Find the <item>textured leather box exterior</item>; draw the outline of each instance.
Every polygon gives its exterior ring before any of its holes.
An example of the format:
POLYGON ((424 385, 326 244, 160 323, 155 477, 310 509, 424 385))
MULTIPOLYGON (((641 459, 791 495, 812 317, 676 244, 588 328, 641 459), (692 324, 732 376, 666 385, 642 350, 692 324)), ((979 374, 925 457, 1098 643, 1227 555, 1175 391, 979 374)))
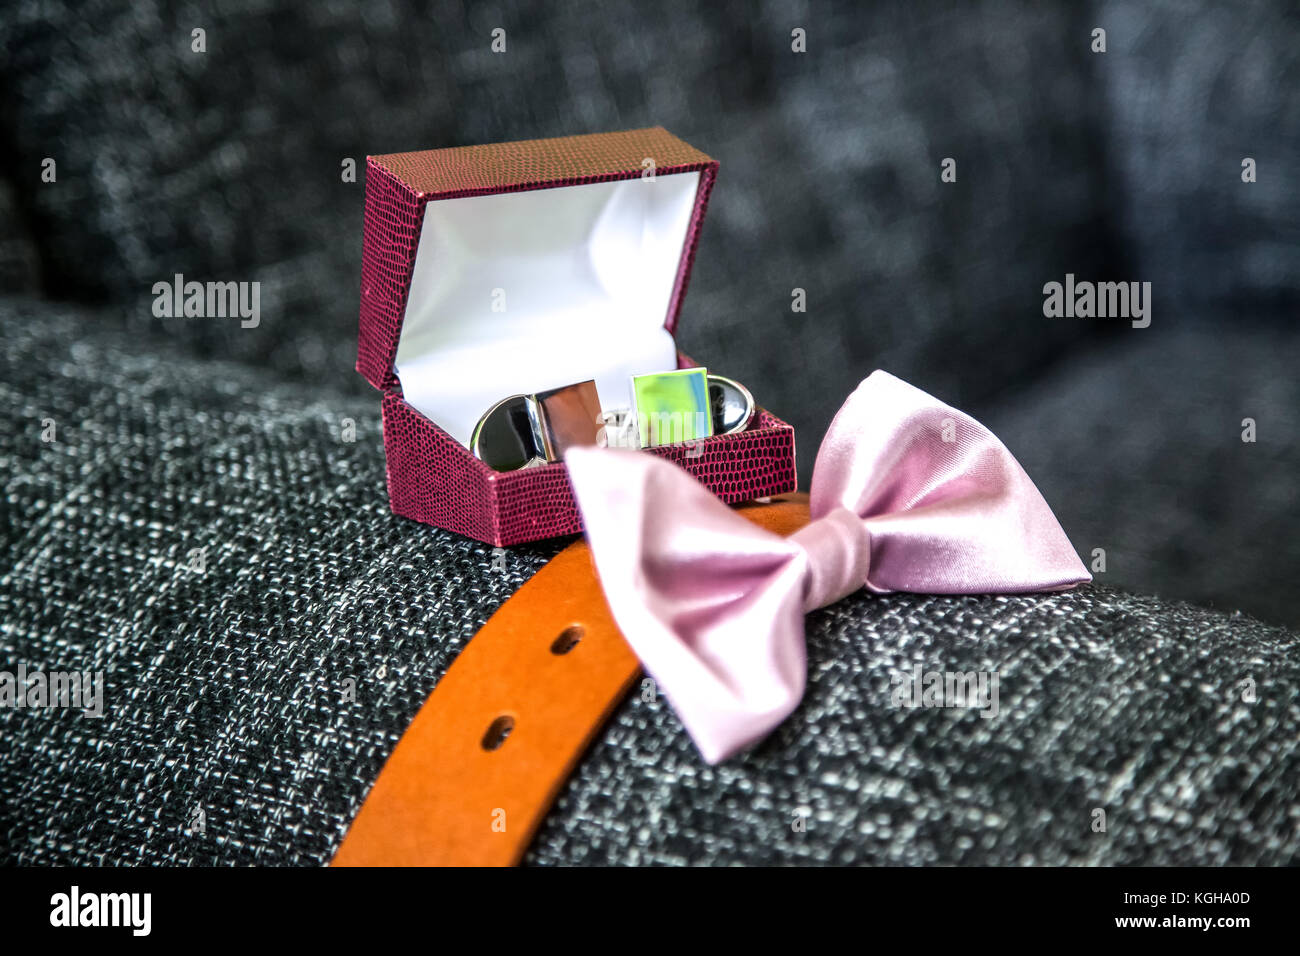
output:
MULTIPOLYGON (((506 473, 496 472, 468 453, 462 445, 404 400, 398 388, 384 395, 382 409, 390 504, 395 513, 501 547, 582 531, 582 524, 563 461, 506 473)), ((796 490, 794 429, 765 410, 759 410, 751 427, 740 433, 703 439, 690 446, 683 444, 645 449, 683 467, 725 502, 734 503, 796 490)))
MULTIPOLYGON (((403 399, 394 366, 426 204, 437 200, 637 178, 643 175, 645 159, 653 159, 656 176, 700 171, 700 182, 665 320, 667 330, 674 332, 691 271, 700 229, 719 164, 657 126, 651 129, 374 156, 367 163, 357 370, 383 394, 383 416, 390 502, 393 512, 502 547, 582 530, 563 462, 509 473, 496 473, 403 399)), ((679 463, 727 503, 792 491, 796 485, 793 428, 763 410, 745 433, 707 438, 693 447, 672 446, 647 450, 679 463)))

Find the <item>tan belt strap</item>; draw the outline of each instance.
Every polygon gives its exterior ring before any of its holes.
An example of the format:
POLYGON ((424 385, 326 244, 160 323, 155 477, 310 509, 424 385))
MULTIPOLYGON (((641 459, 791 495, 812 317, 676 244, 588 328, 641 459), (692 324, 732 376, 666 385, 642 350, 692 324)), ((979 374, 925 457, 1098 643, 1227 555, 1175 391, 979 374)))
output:
MULTIPOLYGON (((615 625, 599 583, 586 542, 580 539, 558 554, 507 600, 459 654, 395 747, 332 861, 333 866, 406 865, 513 865, 521 859, 542 820, 588 745, 640 675, 639 663, 615 625)), ((808 522, 807 495, 794 494, 736 509, 756 523, 786 536, 808 522)))

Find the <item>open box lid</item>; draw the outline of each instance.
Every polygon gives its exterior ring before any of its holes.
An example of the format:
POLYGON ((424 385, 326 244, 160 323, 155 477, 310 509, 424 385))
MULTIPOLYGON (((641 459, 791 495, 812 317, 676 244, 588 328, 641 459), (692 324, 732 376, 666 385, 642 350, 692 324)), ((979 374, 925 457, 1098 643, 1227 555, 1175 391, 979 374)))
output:
POLYGON ((375 387, 386 391, 400 383, 409 402, 463 443, 471 422, 496 399, 595 377, 605 406, 619 405, 628 375, 675 366, 674 334, 717 162, 658 127, 629 131, 374 156, 368 158, 357 370, 375 387), (585 373, 595 360, 600 372, 585 373))

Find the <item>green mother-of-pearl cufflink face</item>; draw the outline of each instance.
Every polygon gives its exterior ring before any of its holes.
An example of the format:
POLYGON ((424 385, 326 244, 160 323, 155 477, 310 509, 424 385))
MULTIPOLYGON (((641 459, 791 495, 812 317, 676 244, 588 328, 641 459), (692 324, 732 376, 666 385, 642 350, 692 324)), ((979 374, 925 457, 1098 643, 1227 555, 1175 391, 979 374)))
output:
POLYGON ((472 434, 470 447, 473 454, 497 471, 510 471, 561 460, 570 447, 598 444, 603 426, 600 402, 594 380, 531 394, 511 396, 496 403, 481 417, 472 434))
POLYGON ((635 376, 632 382, 641 447, 673 444, 708 437, 714 433, 707 372, 705 368, 690 368, 635 376))

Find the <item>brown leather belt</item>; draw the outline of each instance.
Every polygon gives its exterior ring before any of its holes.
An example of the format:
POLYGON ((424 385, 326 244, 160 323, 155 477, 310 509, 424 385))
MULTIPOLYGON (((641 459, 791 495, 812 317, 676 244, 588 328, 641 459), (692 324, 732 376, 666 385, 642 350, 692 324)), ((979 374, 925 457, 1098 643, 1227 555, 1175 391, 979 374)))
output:
MULTIPOLYGON (((503 604, 453 662, 394 749, 332 861, 333 866, 410 865, 513 865, 521 859, 540 823, 586 748, 640 674, 639 663, 614 623, 584 540, 578 540, 557 555, 503 604)), ((762 526, 786 536, 808 522, 807 495, 791 493, 766 504, 741 505, 737 511, 762 526)))

